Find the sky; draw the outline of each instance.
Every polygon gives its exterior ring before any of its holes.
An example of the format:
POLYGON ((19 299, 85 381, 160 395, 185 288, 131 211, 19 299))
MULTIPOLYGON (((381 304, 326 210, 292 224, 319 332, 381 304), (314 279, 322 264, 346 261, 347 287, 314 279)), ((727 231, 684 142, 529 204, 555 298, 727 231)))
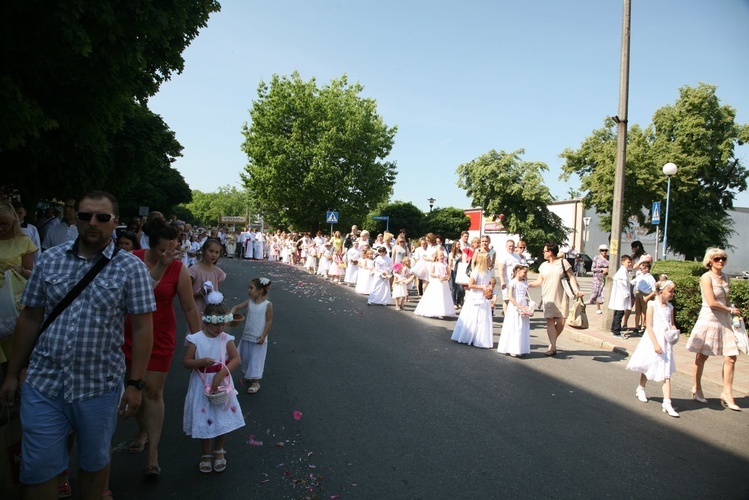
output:
MULTIPOLYGON (((563 149, 577 149, 587 136, 618 112, 623 0, 470 0, 454 1, 376 0, 225 0, 184 53, 185 71, 172 77, 149 102, 151 109, 163 117, 185 149, 175 165, 192 189, 210 193, 227 184, 242 188, 239 175, 248 161, 241 149, 243 128, 261 81, 298 71, 304 80, 315 78, 320 87, 343 75, 365 87, 362 96, 374 98, 385 124, 399 126, 388 161, 396 161, 398 173, 391 201, 410 202, 427 212, 429 198, 435 198, 435 207, 470 208, 471 201, 457 184, 456 168, 493 149, 509 152, 524 148, 523 160, 544 162, 549 168, 543 180, 558 200, 568 199, 570 188, 579 189, 579 178, 560 181, 563 149)), ((632 0, 630 67, 629 123, 648 126, 656 109, 677 101, 680 87, 705 83, 716 86, 720 102, 736 109, 738 123, 749 123, 749 0, 632 0)), ((749 193, 739 193, 734 206, 749 207, 749 193)), ((749 145, 736 150, 745 165, 749 164, 749 145)))

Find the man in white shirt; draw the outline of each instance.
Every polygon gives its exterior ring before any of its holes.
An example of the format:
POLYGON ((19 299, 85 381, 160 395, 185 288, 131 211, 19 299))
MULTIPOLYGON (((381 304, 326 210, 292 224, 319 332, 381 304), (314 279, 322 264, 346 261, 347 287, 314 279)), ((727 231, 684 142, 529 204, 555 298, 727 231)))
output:
POLYGON ((510 282, 513 277, 513 273, 514 269, 520 262, 519 256, 514 253, 515 249, 515 245, 514 240, 508 239, 506 242, 506 251, 496 257, 496 264, 498 267, 498 280, 501 288, 503 300, 503 311, 506 312, 506 309, 509 302, 508 290, 510 282))
POLYGON ((66 199, 63 209, 63 216, 61 222, 48 229, 42 243, 42 249, 45 251, 57 245, 70 241, 74 241, 78 236, 78 230, 76 224, 76 201, 74 198, 66 199))

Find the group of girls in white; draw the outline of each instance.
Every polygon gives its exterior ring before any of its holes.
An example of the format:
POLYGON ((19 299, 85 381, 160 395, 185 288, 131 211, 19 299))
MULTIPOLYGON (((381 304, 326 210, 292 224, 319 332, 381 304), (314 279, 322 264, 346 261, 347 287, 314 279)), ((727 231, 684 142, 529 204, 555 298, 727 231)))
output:
MULTIPOLYGON (((365 231, 346 249, 338 232, 328 239, 319 232, 316 236, 277 232, 268 238, 268 247, 282 262, 298 265, 333 282, 353 286, 356 293, 366 295, 368 305, 388 305, 394 303, 396 310, 401 310, 418 285, 420 298, 413 313, 427 317, 458 317, 451 338, 456 342, 483 348, 493 348, 493 307, 497 300, 492 269, 495 257, 484 242, 474 241, 469 245, 465 236, 453 244, 458 247, 449 258, 434 233, 426 234, 412 253, 404 236, 380 235, 372 242, 365 231), (455 282, 456 269, 470 268, 470 275, 460 284, 455 282), (451 293, 451 270, 453 277, 451 293)), ((701 380, 702 368, 709 355, 724 355, 724 389, 720 400, 727 409, 740 410, 733 400, 732 390, 733 366, 738 352, 730 325, 730 314, 739 315, 740 311, 728 303, 728 278, 720 272, 727 256, 721 249, 708 249, 704 262, 709 271, 701 282, 703 309, 687 346, 695 354, 695 384, 691 395, 696 401, 707 402, 702 393, 701 380)), ((673 307, 670 303, 674 295, 675 285, 671 280, 662 280, 656 284, 653 300, 643 302, 639 324, 645 332, 626 367, 641 374, 635 394, 640 401, 649 401, 644 388, 649 380, 663 383, 662 411, 673 417, 679 417, 671 402, 670 378, 675 369, 673 346, 680 336, 675 326, 673 307)), ((536 307, 529 295, 528 271, 525 260, 519 257, 508 270, 501 257, 497 260, 503 273, 503 299, 506 308, 496 351, 515 357, 522 357, 530 354, 530 319, 536 307)), ((241 358, 251 360, 249 369, 243 364, 243 378, 250 383, 248 393, 259 391, 266 346, 265 339, 272 323, 272 307, 264 299, 267 289, 263 283, 253 281, 250 285, 250 299, 231 311, 235 312, 249 306, 250 314, 247 323, 246 350, 240 349, 241 358)), ((204 266, 210 269, 210 256, 204 266)))

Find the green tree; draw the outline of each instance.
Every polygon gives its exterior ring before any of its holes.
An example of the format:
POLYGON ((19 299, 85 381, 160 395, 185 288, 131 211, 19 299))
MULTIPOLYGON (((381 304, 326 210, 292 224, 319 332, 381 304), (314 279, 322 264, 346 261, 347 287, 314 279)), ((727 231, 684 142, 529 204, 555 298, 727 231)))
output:
POLYGON ((269 83, 261 82, 258 88, 258 98, 250 109, 251 123, 243 126, 244 141, 243 149, 250 161, 242 178, 252 198, 261 201, 260 212, 272 226, 294 225, 300 228, 313 228, 324 225, 326 210, 336 210, 345 217, 344 221, 361 221, 371 209, 391 196, 396 173, 395 163, 384 161, 391 151, 397 127, 388 127, 377 113, 375 99, 360 97, 363 87, 359 84, 349 84, 346 75, 319 89, 314 78, 306 82, 295 71, 290 77, 274 75, 269 83))
MULTIPOLYGON (((93 187, 115 191, 119 181, 102 182, 115 168, 120 175, 130 164, 118 160, 115 154, 128 146, 121 142, 132 135, 121 134, 133 112, 133 103, 144 106, 148 100, 171 75, 182 71, 184 62, 181 54, 207 22, 209 14, 220 9, 216 0, 183 0, 172 2, 149 0, 82 2, 78 0, 60 0, 52 3, 9 0, 4 3, 0 24, 3 38, 0 48, 3 63, 0 67, 0 107, 4 115, 0 127, 0 161, 4 166, 3 182, 18 187, 27 202, 43 197, 58 197, 80 193, 93 187)), ((145 147, 139 144, 130 144, 133 149, 145 147)), ((169 132, 161 120, 162 132, 169 132)), ((150 148, 165 143, 150 143, 150 148)), ((169 154, 170 145, 167 150, 155 152, 169 154)))
POLYGON ((509 232, 517 234, 528 243, 528 251, 535 255, 546 241, 565 242, 568 229, 564 227, 561 218, 549 211, 548 206, 553 200, 551 193, 543 183, 542 172, 549 170, 545 163, 522 161, 523 148, 510 153, 492 150, 469 162, 459 166, 457 170, 459 177, 458 186, 465 190, 473 205, 483 207, 485 214, 494 218, 501 214, 505 215, 504 224, 509 232))
POLYGON ((177 204, 190 202, 192 195, 190 189, 180 172, 172 168, 172 164, 181 153, 182 147, 176 139, 173 131, 169 130, 162 118, 149 110, 145 105, 133 103, 131 109, 124 119, 124 127, 113 136, 113 145, 108 155, 102 159, 104 171, 99 179, 91 179, 100 185, 105 185, 118 198, 121 214, 126 215, 138 214, 138 207, 147 206, 151 210, 157 210, 170 215, 177 204))
POLYGON ((233 186, 226 185, 218 188, 217 192, 211 193, 205 193, 198 190, 192 190, 192 202, 183 205, 192 215, 194 222, 204 226, 216 226, 219 222, 221 216, 242 216, 247 214, 248 198, 245 192, 239 190, 233 186))
MULTIPOLYGON (((635 124, 629 133, 625 171, 624 219, 634 216, 638 218, 641 225, 655 232, 655 226, 645 223, 644 207, 649 208, 652 201, 666 199, 667 180, 661 168, 667 162, 674 162, 680 169, 671 180, 668 245, 671 251, 683 254, 687 259, 700 258, 708 246, 726 246, 733 231, 727 210, 732 208, 736 194, 747 189, 747 170, 735 153, 735 146, 749 142, 749 125, 736 123, 734 109, 726 105, 721 105, 714 86, 700 84, 696 87, 682 86, 677 101, 656 111, 652 123, 644 130, 635 124)), ((606 125, 586 139, 578 150, 565 149, 561 156, 566 160, 562 178, 567 179, 574 174, 580 178, 582 189, 587 192, 584 200, 587 207, 595 206, 597 212, 603 214, 602 230, 611 230, 610 208, 613 202, 613 181, 616 150, 616 138, 613 125, 606 125)))
POLYGON ((390 216, 389 225, 390 232, 397 234, 401 229, 405 229, 409 238, 417 235, 421 227, 424 217, 424 213, 417 207, 410 202, 397 201, 390 203, 383 203, 371 212, 362 224, 362 228, 366 229, 375 234, 384 232, 386 225, 386 221, 373 220, 371 216, 390 216))
POLYGON ((425 214, 421 227, 421 235, 431 232, 442 236, 443 240, 448 239, 455 239, 459 238, 461 232, 469 229, 470 225, 470 219, 461 208, 450 207, 440 208, 438 207, 425 214))

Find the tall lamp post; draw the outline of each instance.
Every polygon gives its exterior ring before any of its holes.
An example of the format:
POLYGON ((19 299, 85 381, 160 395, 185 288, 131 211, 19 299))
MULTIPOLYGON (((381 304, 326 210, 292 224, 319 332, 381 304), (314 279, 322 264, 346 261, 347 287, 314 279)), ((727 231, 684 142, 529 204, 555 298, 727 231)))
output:
POLYGON ((433 207, 436 200, 433 198, 431 197, 427 200, 429 204, 429 211, 431 212, 433 207))
POLYGON ((667 243, 668 221, 669 215, 670 189, 671 177, 676 174, 678 170, 677 165, 671 162, 664 164, 662 169, 663 173, 668 177, 667 190, 667 200, 665 216, 665 221, 663 241, 663 259, 667 261, 667 252, 668 250, 667 243))

